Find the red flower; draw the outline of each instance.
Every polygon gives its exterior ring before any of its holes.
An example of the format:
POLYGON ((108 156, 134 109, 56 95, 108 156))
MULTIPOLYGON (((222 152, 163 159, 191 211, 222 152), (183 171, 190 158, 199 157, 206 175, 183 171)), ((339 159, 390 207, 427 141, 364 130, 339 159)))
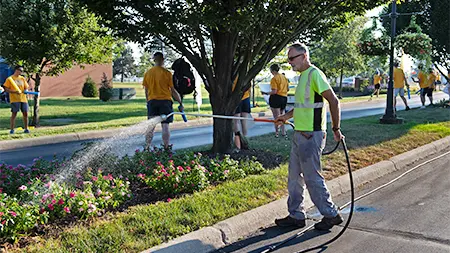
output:
POLYGON ((76 194, 73 192, 72 192, 69 194, 70 198, 74 198, 76 194))
POLYGON ((48 204, 47 208, 48 207, 51 211, 52 210, 53 212, 54 208, 53 204, 48 204))
POLYGON ((168 197, 167 202, 171 202, 172 200, 173 199, 169 198, 168 197))
POLYGON ((58 202, 58 205, 63 205, 64 203, 64 201, 61 197, 58 202))

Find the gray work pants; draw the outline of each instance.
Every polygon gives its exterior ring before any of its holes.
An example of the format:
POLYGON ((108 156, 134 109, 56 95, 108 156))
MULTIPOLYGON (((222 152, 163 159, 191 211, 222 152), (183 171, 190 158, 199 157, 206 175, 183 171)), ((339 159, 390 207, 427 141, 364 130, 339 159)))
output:
POLYGON ((326 133, 321 131, 307 132, 303 132, 295 131, 293 138, 289 164, 288 187, 289 196, 288 201, 288 210, 291 217, 298 219, 306 219, 306 213, 304 207, 304 196, 305 184, 308 189, 311 199, 320 212, 325 217, 335 217, 337 214, 337 208, 332 201, 330 194, 326 186, 325 181, 321 173, 321 154, 326 142, 326 133))

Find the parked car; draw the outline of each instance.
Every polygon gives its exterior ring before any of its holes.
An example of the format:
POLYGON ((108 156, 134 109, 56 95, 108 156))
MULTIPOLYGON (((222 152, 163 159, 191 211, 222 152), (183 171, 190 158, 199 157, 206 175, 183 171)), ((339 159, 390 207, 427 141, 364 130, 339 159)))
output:
MULTIPOLYGON (((344 78, 342 81, 342 86, 345 87, 354 87, 355 85, 355 78, 354 76, 352 77, 344 78)), ((338 85, 339 87, 339 82, 338 85)))

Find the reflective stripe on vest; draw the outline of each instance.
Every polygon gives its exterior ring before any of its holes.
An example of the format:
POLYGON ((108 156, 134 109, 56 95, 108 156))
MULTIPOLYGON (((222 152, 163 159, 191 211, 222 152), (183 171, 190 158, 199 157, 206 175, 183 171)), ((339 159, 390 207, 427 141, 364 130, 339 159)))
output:
POLYGON ((294 107, 295 108, 314 108, 312 109, 318 108, 322 108, 324 104, 323 102, 315 103, 310 103, 310 94, 311 80, 312 72, 317 70, 313 67, 309 72, 308 75, 308 79, 305 88, 304 103, 295 102, 294 107))

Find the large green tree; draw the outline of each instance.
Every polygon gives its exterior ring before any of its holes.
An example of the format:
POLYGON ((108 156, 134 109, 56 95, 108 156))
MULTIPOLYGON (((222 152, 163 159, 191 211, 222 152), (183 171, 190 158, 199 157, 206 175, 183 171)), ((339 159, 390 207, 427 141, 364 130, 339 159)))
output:
POLYGON ((342 96, 342 83, 343 75, 356 75, 367 70, 367 68, 364 55, 361 55, 356 45, 363 29, 364 24, 366 23, 367 19, 360 17, 358 17, 342 27, 334 29, 329 36, 314 44, 314 47, 311 48, 311 54, 312 62, 322 69, 327 76, 332 77, 340 76, 340 81, 339 85, 340 89, 340 96, 342 96))
POLYGON ((121 76, 121 82, 123 82, 125 77, 130 77, 136 74, 136 65, 134 62, 133 51, 131 47, 127 45, 123 44, 124 45, 119 45, 118 48, 120 48, 119 52, 114 54, 113 65, 113 74, 114 76, 119 75, 121 76))
MULTIPOLYGON (((424 12, 421 14, 416 16, 416 22, 422 29, 423 33, 427 34, 432 38, 433 51, 432 55, 433 61, 449 69, 450 67, 450 1, 446 0, 406 0, 397 6, 397 12, 402 13, 424 12)), ((409 25, 411 17, 410 15, 402 15, 397 18, 396 27, 396 33, 397 35, 403 32, 405 28, 409 25)), ((384 19, 383 24, 388 34, 390 34, 391 28, 390 19, 384 19)), ((390 12, 391 5, 390 5, 384 9, 381 15, 384 15, 390 12)))
MULTIPOLYGON (((88 64, 111 61, 112 36, 108 35, 106 29, 100 27, 95 16, 82 7, 70 1, 52 0, 26 0, 20 1, 0 0, 0 55, 6 59, 11 64, 21 64, 34 82, 35 91, 40 91, 41 77, 48 75, 57 75, 70 68, 75 64, 88 64)), ((34 106, 33 125, 39 126, 39 96, 34 96, 34 106)))
MULTIPOLYGON (((264 0, 260 1, 238 0, 181 0, 149 1, 133 0, 126 1, 118 0, 77 0, 84 3, 92 10, 103 17, 114 31, 130 40, 142 43, 155 37, 172 46, 192 63, 199 73, 209 92, 213 113, 221 115, 233 115, 244 91, 250 87, 251 81, 269 61, 291 42, 297 39, 303 41, 326 34, 330 28, 337 27, 347 22, 347 13, 363 14, 366 10, 382 4, 386 0, 294 0, 264 0), (232 85, 236 77, 240 77, 233 92, 232 85), (213 55, 207 55, 209 46, 213 55)), ((214 119, 213 152, 228 152, 232 145, 232 124, 231 120, 214 119)))

